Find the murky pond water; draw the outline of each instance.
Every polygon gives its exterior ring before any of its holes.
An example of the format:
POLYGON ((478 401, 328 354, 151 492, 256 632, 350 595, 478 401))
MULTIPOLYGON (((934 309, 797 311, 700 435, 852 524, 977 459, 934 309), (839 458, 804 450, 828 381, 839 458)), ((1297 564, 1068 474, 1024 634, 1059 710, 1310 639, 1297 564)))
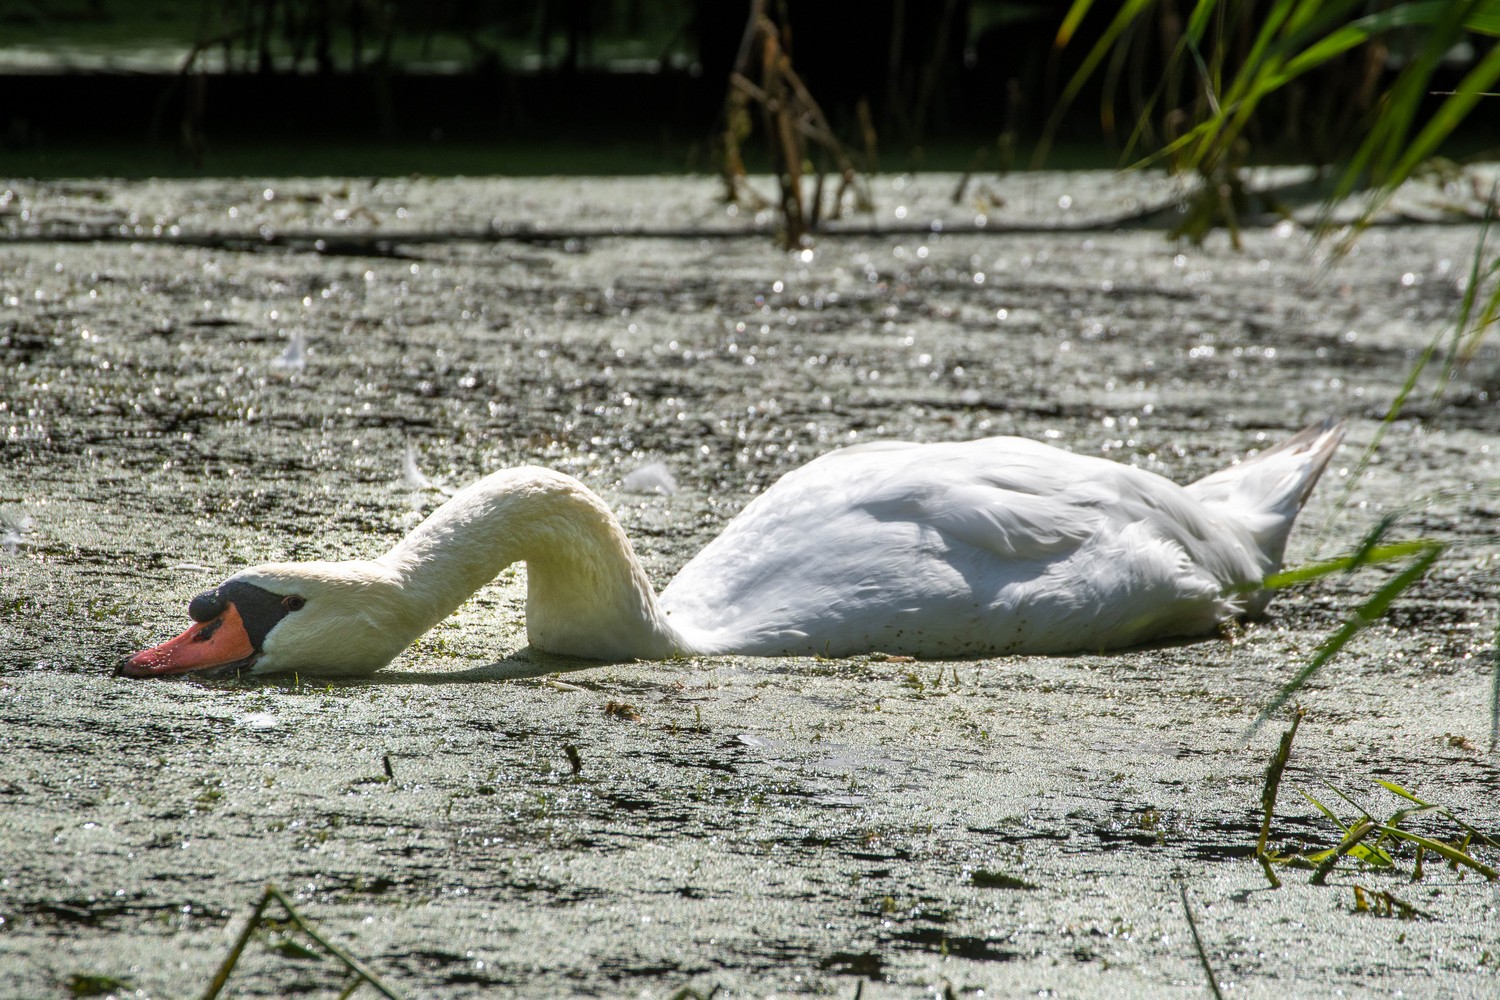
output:
MULTIPOLYGON (((955 995, 1204 996, 1177 889, 1186 883, 1210 959, 1237 994, 1483 995, 1494 983, 1497 889, 1430 862, 1421 881, 1346 865, 1321 889, 1294 870, 1274 892, 1251 857, 1274 728, 1243 737, 1258 708, 1385 574, 1377 570, 1283 594, 1242 636, 1099 657, 1003 658, 946 664, 721 658, 577 670, 524 649, 524 570, 508 572, 379 676, 353 685, 142 683, 108 675, 123 654, 176 633, 192 595, 250 561, 376 554, 442 500, 402 475, 408 447, 423 475, 453 487, 503 465, 537 461, 578 475, 613 502, 658 585, 777 475, 837 445, 888 436, 941 441, 1003 432, 1032 436, 1190 480, 1329 413, 1350 420, 1350 439, 1293 536, 1291 560, 1350 549, 1385 514, 1401 511, 1395 532, 1453 543, 1432 574, 1313 683, 1273 835, 1279 845, 1329 846, 1338 834, 1291 785, 1330 801, 1325 779, 1388 815, 1377 777, 1406 785, 1492 833, 1500 823, 1500 769, 1485 751, 1495 609, 1500 363, 1487 345, 1437 403, 1424 398, 1391 430, 1341 515, 1333 516, 1350 471, 1421 350, 1452 320, 1479 228, 1424 219, 1372 229, 1344 261, 1330 261, 1295 224, 1247 233, 1245 248, 1172 246, 1158 230, 1117 223, 1173 196, 1159 181, 1042 174, 970 185, 955 204, 956 178, 887 180, 876 193, 880 215, 803 253, 785 254, 724 210, 710 181, 356 181, 10 184, 0 217, 11 236, 0 273, 0 502, 10 543, 0 551, 0 996, 59 996, 70 975, 113 974, 147 997, 201 993, 265 883, 281 885, 323 930, 414 996, 670 995, 684 986, 724 994, 955 995), (1395 893, 1434 918, 1410 921, 1357 912, 1353 884, 1395 893), (682 487, 670 498, 624 493, 623 476, 659 459, 682 487)), ((239 996, 336 989, 338 970, 255 942, 232 981, 239 996)), ((1436 216, 1450 191, 1407 193, 1405 211, 1436 216)))

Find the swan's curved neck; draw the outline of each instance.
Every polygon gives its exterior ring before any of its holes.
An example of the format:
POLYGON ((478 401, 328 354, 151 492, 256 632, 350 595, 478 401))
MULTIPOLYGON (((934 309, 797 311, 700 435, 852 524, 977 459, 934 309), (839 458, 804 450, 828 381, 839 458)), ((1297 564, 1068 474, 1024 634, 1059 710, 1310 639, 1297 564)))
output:
POLYGON ((526 620, 529 640, 536 648, 560 654, 608 660, 664 658, 689 651, 689 643, 666 621, 649 582, 621 526, 603 501, 574 478, 536 466, 497 472, 459 492, 377 562, 393 573, 422 632, 444 619, 468 597, 513 562, 526 561, 528 588, 526 620))

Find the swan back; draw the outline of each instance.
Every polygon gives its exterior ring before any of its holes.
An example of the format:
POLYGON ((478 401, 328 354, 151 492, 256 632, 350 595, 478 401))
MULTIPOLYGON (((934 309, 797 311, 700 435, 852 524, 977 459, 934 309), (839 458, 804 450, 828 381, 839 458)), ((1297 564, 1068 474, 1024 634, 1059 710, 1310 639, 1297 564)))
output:
POLYGON ((754 502, 667 586, 660 599, 675 625, 709 635, 708 651, 837 655, 875 649, 929 657, 1011 652, 1068 652, 1130 645, 1165 635, 1202 633, 1238 609, 1230 590, 1261 578, 1271 562, 1247 525, 1194 499, 1185 489, 1153 473, 1018 438, 993 438, 958 444, 887 443, 832 452, 785 476, 754 502))

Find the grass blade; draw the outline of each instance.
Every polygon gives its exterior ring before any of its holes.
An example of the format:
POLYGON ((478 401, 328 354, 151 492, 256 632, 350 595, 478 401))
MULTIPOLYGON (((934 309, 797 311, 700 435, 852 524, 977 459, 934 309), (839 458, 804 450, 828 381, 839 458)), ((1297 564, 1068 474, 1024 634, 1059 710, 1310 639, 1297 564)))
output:
POLYGON ((1270 828, 1282 778, 1290 756, 1292 743, 1306 711, 1299 707, 1293 710, 1291 726, 1281 736, 1276 753, 1266 770, 1266 777, 1261 798, 1263 818, 1255 853, 1255 858, 1261 866, 1273 889, 1279 889, 1282 883, 1272 868, 1272 857, 1267 851, 1270 828))
POLYGON ((237 964, 254 931, 261 924, 265 909, 272 899, 271 893, 268 891, 263 894, 254 908, 250 917, 203 996, 201 1000, 216 1000, 237 964))
MULTIPOLYGON (((1493 290, 1480 318, 1465 342, 1464 331, 1470 327, 1480 285, 1486 270, 1483 266, 1489 233, 1500 194, 1500 181, 1492 188, 1471 261, 1469 280, 1454 320, 1450 356, 1431 398, 1434 402, 1442 396, 1462 356, 1476 349, 1481 338, 1500 313, 1500 285, 1493 290)), ((1345 486, 1318 536, 1317 546, 1321 547, 1339 516, 1348 503, 1390 427, 1399 417, 1422 375, 1443 341, 1442 331, 1434 336, 1408 373, 1404 382, 1349 476, 1345 486)), ((1500 270, 1500 257, 1496 257, 1486 271, 1492 274, 1500 270)))
POLYGON ((1185 884, 1180 884, 1179 889, 1185 917, 1189 927, 1199 962, 1205 973, 1211 993, 1216 1000, 1223 1000, 1223 996, 1218 984, 1216 976, 1208 958, 1188 901, 1185 884))
POLYGON ((1325 806, 1315 797, 1305 791, 1300 792, 1316 809, 1332 822, 1339 827, 1341 834, 1347 834, 1349 829, 1338 816, 1325 806))
POLYGON ((1426 802, 1396 783, 1376 778, 1376 783, 1395 794, 1412 802, 1424 808, 1435 808, 1434 804, 1426 802))
POLYGON ((1264 814, 1256 849, 1257 856, 1264 857, 1275 805, 1285 768, 1289 760, 1293 741, 1306 711, 1299 707, 1293 711, 1291 727, 1281 736, 1277 751, 1267 769, 1261 800, 1264 814))
POLYGON ((1409 177, 1417 165, 1428 159, 1469 113, 1481 97, 1500 76, 1500 47, 1494 47, 1461 81, 1453 94, 1438 108, 1418 135, 1406 147, 1404 153, 1391 170, 1382 173, 1381 180, 1388 192, 1409 177))
POLYGON ((1490 748, 1492 753, 1500 748, 1500 622, 1497 622, 1495 638, 1493 647, 1494 669, 1491 697, 1491 731, 1490 748))
POLYGON ((1395 827, 1378 823, 1377 827, 1383 835, 1413 843, 1441 856, 1453 863, 1471 868, 1490 881, 1500 880, 1500 872, 1476 860, 1467 854, 1441 842, 1395 827))
POLYGON ((1349 828, 1339 845, 1331 852, 1323 852, 1325 855, 1310 880, 1313 885, 1324 885, 1328 875, 1342 857, 1354 851, 1361 846, 1360 842, 1380 826, 1367 816, 1362 818, 1349 828))
POLYGON ((402 1000, 402 996, 383 983, 377 975, 351 954, 329 940, 303 917, 287 895, 275 886, 267 886, 267 894, 279 903, 299 929, 340 961, 353 973, 390 1000, 402 1000))
MULTIPOLYGON (((1239 589, 1249 591, 1264 589, 1282 589, 1339 573, 1346 573, 1365 565, 1376 565, 1404 559, 1427 551, 1433 546, 1442 544, 1430 539, 1417 539, 1384 545, 1378 545, 1367 548, 1363 545, 1351 555, 1303 565, 1271 575, 1258 584, 1248 584, 1239 589)), ((1383 531, 1387 524, 1384 520, 1376 529, 1383 531)))
POLYGON ((1428 543, 1415 560, 1358 607, 1343 626, 1325 640, 1311 659, 1296 675, 1281 688, 1273 699, 1257 716, 1248 732, 1253 733, 1277 710, 1283 706, 1321 667, 1334 658, 1353 637, 1381 616, 1398 596, 1419 580, 1446 549, 1445 545, 1434 541, 1428 543))
POLYGON ((201 1000, 216 1000, 238 962, 253 932, 262 924, 267 906, 274 900, 282 907, 288 919, 300 930, 341 963, 356 979, 355 985, 367 984, 390 1000, 403 1000, 402 995, 383 983, 377 975, 350 953, 333 943, 304 918, 287 895, 274 885, 268 885, 256 905, 249 920, 201 1000))
MULTIPOLYGON (((1125 0, 1113 19, 1084 58, 1078 69, 1064 87, 1045 126, 1034 157, 1034 161, 1038 166, 1045 157, 1062 119, 1087 81, 1094 73, 1110 51, 1131 26, 1152 8, 1154 0, 1125 0)), ((1054 49, 1059 49, 1069 41, 1072 33, 1092 6, 1092 0, 1074 0, 1067 13, 1054 43, 1054 49)))
POLYGON ((1054 40, 1054 47, 1060 49, 1066 46, 1070 41, 1077 28, 1093 5, 1092 0, 1075 0, 1068 10, 1054 40))
POLYGON ((1346 508, 1353 493, 1387 432, 1401 413, 1408 398, 1415 389, 1422 373, 1430 362, 1442 340, 1440 331, 1429 343, 1409 372, 1406 379, 1349 476, 1343 491, 1333 507, 1333 512, 1319 536, 1319 545, 1326 538, 1339 514, 1346 508))
POLYGON ((1487 329, 1494 321, 1494 315, 1500 295, 1500 287, 1496 288, 1482 310, 1478 322, 1473 322, 1474 311, 1478 303, 1479 289, 1484 279, 1500 268, 1500 256, 1491 262, 1488 268, 1484 267, 1485 252, 1490 228, 1493 222, 1497 198, 1500 194, 1500 180, 1492 187, 1480 228, 1474 253, 1471 258, 1469 276, 1454 324, 1448 359, 1433 395, 1434 401, 1442 396, 1463 358, 1475 350, 1487 329))
POLYGON ((1446 3, 1426 31, 1425 43, 1384 96, 1384 105, 1368 135, 1349 162, 1325 208, 1325 218, 1336 202, 1353 192, 1364 180, 1371 179, 1380 186, 1361 215, 1360 226, 1381 210, 1402 181, 1439 146, 1500 74, 1500 47, 1492 48, 1427 122, 1415 139, 1409 135, 1429 89, 1429 80, 1444 57, 1461 36, 1466 19, 1484 9, 1493 0, 1469 0, 1465 3, 1446 3))

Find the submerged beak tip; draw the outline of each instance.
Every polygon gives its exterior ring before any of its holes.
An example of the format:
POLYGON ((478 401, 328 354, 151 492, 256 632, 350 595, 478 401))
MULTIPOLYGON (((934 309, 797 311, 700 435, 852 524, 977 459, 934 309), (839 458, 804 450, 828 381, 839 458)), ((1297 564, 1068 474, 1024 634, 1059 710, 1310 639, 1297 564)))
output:
POLYGON ((113 672, 114 677, 146 677, 159 673, 165 664, 165 659, 159 654, 160 647, 153 647, 133 653, 118 662, 113 672))

